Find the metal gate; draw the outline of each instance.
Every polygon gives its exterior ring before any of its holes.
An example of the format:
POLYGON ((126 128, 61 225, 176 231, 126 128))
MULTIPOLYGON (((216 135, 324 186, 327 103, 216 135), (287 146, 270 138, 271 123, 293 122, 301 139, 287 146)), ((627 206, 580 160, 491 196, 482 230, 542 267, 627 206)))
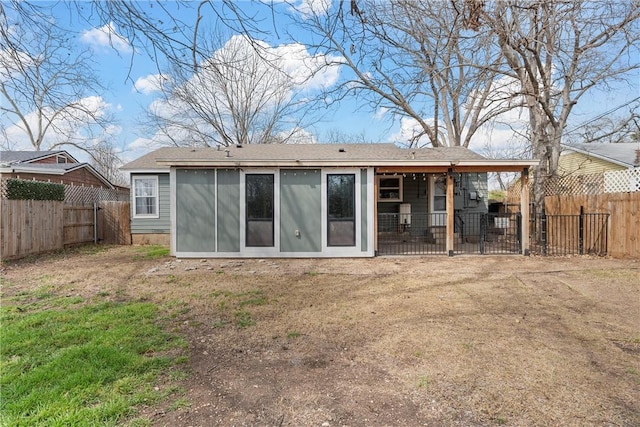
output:
POLYGON ((570 215, 562 214, 547 215, 544 211, 532 220, 530 231, 532 252, 541 255, 577 255, 590 254, 602 256, 607 255, 608 239, 608 229, 609 213, 585 213, 582 206, 579 214, 570 215))
POLYGON ((521 213, 501 213, 457 212, 455 218, 454 253, 499 254, 516 254, 521 253, 521 213))

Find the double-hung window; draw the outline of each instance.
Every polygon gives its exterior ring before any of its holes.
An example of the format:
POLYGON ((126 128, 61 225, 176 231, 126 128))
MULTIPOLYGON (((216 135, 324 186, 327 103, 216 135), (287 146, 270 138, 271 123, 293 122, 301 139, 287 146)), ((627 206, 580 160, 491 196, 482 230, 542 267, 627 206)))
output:
POLYGON ((158 207, 158 176, 133 176, 134 210, 134 217, 139 217, 158 218, 159 214, 158 207))

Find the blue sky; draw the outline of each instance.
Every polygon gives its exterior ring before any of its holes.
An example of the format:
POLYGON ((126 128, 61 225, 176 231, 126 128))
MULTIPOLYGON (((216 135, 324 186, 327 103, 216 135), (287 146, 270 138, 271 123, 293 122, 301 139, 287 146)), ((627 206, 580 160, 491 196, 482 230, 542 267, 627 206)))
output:
MULTIPOLYGON (((79 19, 72 8, 61 2, 54 9, 56 22, 61 26, 68 29, 79 49, 90 47, 101 80, 109 85, 109 91, 103 94, 103 102, 117 120, 117 129, 113 134, 115 144, 120 150, 125 161, 131 160, 153 148, 146 142, 154 136, 144 131, 140 123, 146 110, 158 94, 152 90, 153 76, 159 74, 158 65, 149 58, 148 54, 125 38, 121 29, 109 22, 99 21, 96 14, 92 20, 79 19)), ((355 100, 347 99, 338 105, 334 105, 321 122, 307 130, 321 143, 330 129, 337 129, 349 134, 363 134, 366 141, 375 142, 401 142, 402 121, 393 122, 389 116, 377 111, 370 111, 366 108, 360 110, 355 100)), ((594 92, 587 98, 582 99, 573 114, 572 128, 604 112, 609 111, 640 95, 640 77, 637 73, 631 80, 636 85, 630 90, 628 86, 607 91, 594 92)), ((290 44, 291 40, 285 37, 292 35, 302 40, 306 36, 289 23, 283 15, 273 16, 264 9, 260 9, 251 1, 238 2, 245 13, 258 19, 254 21, 264 29, 260 39, 274 47, 290 44)), ((496 127, 491 134, 479 135, 471 148, 481 152, 487 138, 492 138, 494 142, 507 141, 513 133, 505 127, 496 127)), ((195 22, 195 2, 192 9, 176 8, 174 3, 166 2, 165 7, 169 8, 173 17, 188 23, 195 22)), ((147 4, 147 9, 153 16, 159 8, 148 7, 149 3, 140 3, 140 7, 147 4)), ((205 19, 202 26, 212 26, 216 23, 211 19, 205 19)), ((316 0, 308 3, 317 6, 324 2, 316 0)), ((213 14, 210 9, 203 12, 210 18, 213 14)), ((284 12, 287 6, 283 4, 278 6, 284 12)), ((167 65, 161 59, 160 67, 167 65)), ((300 0, 299 5, 308 4, 300 0)), ((218 2, 213 2, 213 6, 219 6, 218 2)))

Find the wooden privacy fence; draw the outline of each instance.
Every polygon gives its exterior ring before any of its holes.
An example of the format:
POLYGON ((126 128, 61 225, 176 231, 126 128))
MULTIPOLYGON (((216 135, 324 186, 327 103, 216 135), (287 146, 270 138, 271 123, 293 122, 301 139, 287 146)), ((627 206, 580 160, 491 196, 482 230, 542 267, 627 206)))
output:
POLYGON ((4 199, 0 201, 0 259, 12 259, 59 249, 72 245, 95 242, 102 242, 112 244, 130 244, 129 202, 101 202, 93 206, 79 206, 67 205, 60 201, 11 200, 4 199))
POLYGON ((607 236, 607 254, 613 257, 623 257, 640 258, 640 192, 631 192, 629 193, 607 193, 595 195, 558 195, 545 197, 545 209, 547 215, 579 215, 582 207, 584 212, 595 213, 609 213, 607 236))

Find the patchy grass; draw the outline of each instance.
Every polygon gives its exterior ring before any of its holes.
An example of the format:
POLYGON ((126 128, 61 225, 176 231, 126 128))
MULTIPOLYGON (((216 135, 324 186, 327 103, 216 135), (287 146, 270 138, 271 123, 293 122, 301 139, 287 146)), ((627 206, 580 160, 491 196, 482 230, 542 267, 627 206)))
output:
MULTIPOLYGON (((156 403, 168 395, 172 389, 154 388, 162 372, 184 362, 184 357, 169 356, 167 351, 184 346, 184 342, 163 332, 157 323, 158 311, 155 305, 148 303, 121 303, 105 302, 73 308, 73 304, 83 301, 77 297, 56 297, 49 291, 36 290, 31 303, 24 304, 24 300, 4 302, 1 310, 2 336, 0 385, 2 394, 0 403, 1 425, 13 426, 88 425, 119 425, 136 414, 136 406, 156 403), (48 300, 48 309, 42 310, 42 300, 48 300)), ((131 420, 132 425, 147 425, 144 419, 131 420)))
POLYGON ((150 245, 146 246, 142 246, 137 248, 137 259, 156 259, 165 257, 169 255, 170 251, 166 246, 158 245, 150 245))

